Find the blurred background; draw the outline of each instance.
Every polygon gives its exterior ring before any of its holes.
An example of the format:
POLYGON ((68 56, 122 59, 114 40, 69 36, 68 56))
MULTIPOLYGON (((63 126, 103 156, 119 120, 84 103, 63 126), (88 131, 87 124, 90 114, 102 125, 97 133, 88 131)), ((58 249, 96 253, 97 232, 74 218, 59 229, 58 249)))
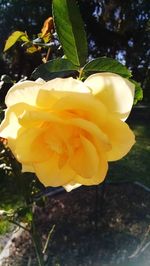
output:
MULTIPOLYGON (((78 2, 85 25, 89 46, 89 55, 90 59, 100 56, 107 56, 116 59, 131 69, 135 80, 141 83, 144 91, 144 96, 143 103, 148 103, 150 99, 150 45, 150 2, 146 0, 129 0, 125 1, 117 0, 79 0, 78 2)), ((41 0, 27 0, 23 1, 15 0, 0 0, 0 15, 1 13, 0 24, 0 76, 4 74, 10 75, 12 79, 18 80, 24 76, 30 77, 31 74, 35 67, 41 63, 41 56, 40 51, 36 52, 31 55, 26 53, 25 47, 21 47, 18 43, 7 52, 3 54, 3 50, 6 40, 12 32, 19 30, 24 32, 26 31, 29 37, 33 39, 40 32, 44 22, 51 14, 51 0, 39 1, 41 0)))

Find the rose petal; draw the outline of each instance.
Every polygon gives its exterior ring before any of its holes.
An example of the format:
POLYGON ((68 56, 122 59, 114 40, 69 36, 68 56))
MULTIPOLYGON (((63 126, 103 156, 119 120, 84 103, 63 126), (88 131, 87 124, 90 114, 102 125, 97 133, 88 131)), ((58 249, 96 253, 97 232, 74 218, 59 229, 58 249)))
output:
POLYGON ((68 95, 76 93, 80 94, 83 93, 90 93, 90 91, 86 85, 82 82, 71 77, 63 79, 62 78, 58 78, 51 80, 47 82, 42 86, 37 98, 37 105, 44 108, 49 108, 58 100, 63 97, 65 97, 68 95))
POLYGON ((73 182, 68 184, 63 186, 66 191, 68 192, 72 191, 72 190, 77 188, 83 185, 73 182))
POLYGON ((13 150, 13 151, 16 156, 16 157, 20 162, 27 163, 43 161, 47 160, 52 154, 52 153, 49 147, 46 145, 45 144, 43 140, 44 136, 44 132, 43 131, 39 129, 30 128, 26 130, 17 138, 16 143, 15 150, 13 150))
POLYGON ((20 106, 16 105, 16 106, 11 107, 5 111, 5 117, 0 126, 0 136, 4 138, 9 138, 16 139, 18 132, 21 127, 19 123, 18 122, 18 116, 22 110, 20 110, 20 106))
POLYGON ((5 117, 0 126, 0 136, 7 139, 8 141, 8 145, 10 149, 15 150, 16 142, 17 137, 24 132, 25 128, 21 126, 18 119, 22 114, 24 111, 25 110, 33 110, 35 109, 31 106, 23 103, 19 103, 12 106, 10 106, 5 112, 5 117))
POLYGON ((72 93, 72 94, 67 95, 58 100, 54 106, 53 105, 53 110, 56 111, 62 111, 64 110, 69 111, 75 115, 75 113, 78 118, 80 117, 85 118, 85 119, 94 121, 97 125, 98 122, 100 126, 101 125, 106 122, 107 117, 108 113, 107 109, 102 102, 99 101, 94 98, 93 95, 85 94, 72 93))
POLYGON ((98 99, 104 103, 110 111, 116 114, 120 119, 125 120, 126 120, 131 110, 133 104, 134 96, 134 91, 135 85, 128 80, 116 74, 110 73, 98 73, 90 76, 86 79, 84 83, 90 88, 92 92, 96 97, 98 99))
POLYGON ((17 83, 13 86, 11 88, 8 92, 5 99, 5 102, 7 106, 8 107, 12 106, 18 103, 25 103, 29 105, 35 106, 36 104, 36 102, 37 96, 42 85, 42 83, 41 82, 27 81, 22 81, 24 82, 19 82, 17 83))
POLYGON ((22 170, 20 171, 25 172, 29 172, 34 173, 35 170, 34 169, 32 164, 22 164, 22 170))
POLYGON ((34 163, 33 165, 38 178, 45 186, 52 186, 54 187, 67 185, 69 183, 74 179, 75 173, 70 167, 68 164, 66 164, 62 167, 60 169, 59 164, 59 156, 56 154, 52 155, 47 161, 39 163, 34 163))
POLYGON ((90 178, 90 177, 95 175, 97 172, 99 161, 98 153, 97 153, 96 149, 92 143, 87 139, 85 137, 81 136, 80 138, 81 144, 79 148, 75 150, 73 157, 69 160, 71 166, 73 169, 77 174, 78 175, 80 175, 86 178, 90 178))
POLYGON ((52 90, 62 92, 71 92, 86 93, 90 93, 90 91, 88 87, 81 81, 76 79, 74 79, 71 77, 67 78, 56 78, 51 80, 47 82, 42 86, 42 90, 52 90))
POLYGON ((105 154, 101 154, 101 156, 99 153, 99 163, 97 171, 97 173, 89 178, 84 178, 83 176, 77 175, 76 175, 74 179, 76 180, 76 183, 89 186, 92 185, 97 185, 101 183, 102 183, 106 176, 108 169, 108 165, 105 154))
POLYGON ((107 150, 111 149, 109 140, 106 134, 95 124, 87 120, 79 118, 63 119, 62 119, 54 114, 53 113, 43 112, 38 112, 30 111, 23 114, 25 115, 21 117, 20 123, 25 126, 30 125, 30 121, 32 121, 37 122, 35 121, 43 122, 47 122, 56 123, 64 125, 73 126, 84 130, 86 134, 87 133, 90 134, 91 138, 93 138, 93 141, 98 142, 101 146, 101 150, 107 150))
POLYGON ((106 133, 108 137, 111 144, 112 149, 108 151, 108 161, 114 161, 120 159, 128 153, 134 144, 135 142, 135 138, 134 134, 127 124, 118 119, 114 116, 110 116, 108 119, 108 122, 104 129, 103 129, 106 133))

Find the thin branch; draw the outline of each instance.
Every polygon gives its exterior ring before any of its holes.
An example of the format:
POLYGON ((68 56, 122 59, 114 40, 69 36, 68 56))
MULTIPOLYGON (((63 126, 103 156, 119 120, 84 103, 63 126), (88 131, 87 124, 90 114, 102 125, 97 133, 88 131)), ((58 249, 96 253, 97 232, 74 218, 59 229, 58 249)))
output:
POLYGON ((10 220, 8 219, 9 222, 16 225, 26 231, 30 233, 30 230, 25 227, 21 224, 13 220, 10 220))
POLYGON ((55 226, 54 224, 49 232, 45 245, 43 250, 42 252, 44 255, 46 251, 49 243, 50 239, 55 227, 55 226))

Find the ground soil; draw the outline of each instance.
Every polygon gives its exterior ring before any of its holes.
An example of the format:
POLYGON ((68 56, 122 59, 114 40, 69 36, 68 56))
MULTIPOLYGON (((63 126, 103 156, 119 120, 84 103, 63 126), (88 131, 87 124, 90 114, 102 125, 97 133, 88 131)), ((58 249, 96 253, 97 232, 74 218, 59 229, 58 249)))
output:
MULTIPOLYGON (((69 193, 65 192, 48 198, 44 208, 37 208, 37 230, 42 240, 45 240, 49 230, 55 223, 55 228, 52 234, 49 246, 49 261, 47 265, 52 266, 118 266, 150 266, 150 193, 146 191, 142 188, 135 185, 126 183, 128 184, 107 184, 104 189, 101 187, 82 187, 69 193)), ((25 266, 38 265, 33 248, 31 238, 25 231, 19 239, 14 239, 11 247, 12 255, 3 264, 3 266, 25 266)))

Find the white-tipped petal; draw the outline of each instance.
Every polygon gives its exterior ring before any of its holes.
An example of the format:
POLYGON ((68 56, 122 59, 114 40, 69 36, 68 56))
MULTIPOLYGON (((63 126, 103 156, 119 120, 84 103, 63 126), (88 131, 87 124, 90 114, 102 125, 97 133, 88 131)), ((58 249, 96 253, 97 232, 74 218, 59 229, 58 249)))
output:
POLYGON ((112 73, 106 73, 100 73, 94 74, 90 76, 86 79, 84 83, 90 88, 93 94, 98 99, 104 103, 111 112, 116 114, 122 121, 126 120, 129 115, 130 112, 133 104, 135 87, 133 83, 132 83, 128 80, 116 74, 112 73))
POLYGON ((7 106, 8 107, 12 106, 18 103, 25 103, 29 105, 35 106, 36 104, 36 102, 37 96, 41 87, 43 83, 36 81, 38 82, 30 81, 22 81, 24 82, 19 82, 17 83, 13 86, 11 88, 8 92, 5 99, 5 102, 7 106))
POLYGON ((76 183, 73 182, 69 184, 63 186, 66 191, 68 192, 72 191, 72 190, 77 188, 83 185, 76 183))

